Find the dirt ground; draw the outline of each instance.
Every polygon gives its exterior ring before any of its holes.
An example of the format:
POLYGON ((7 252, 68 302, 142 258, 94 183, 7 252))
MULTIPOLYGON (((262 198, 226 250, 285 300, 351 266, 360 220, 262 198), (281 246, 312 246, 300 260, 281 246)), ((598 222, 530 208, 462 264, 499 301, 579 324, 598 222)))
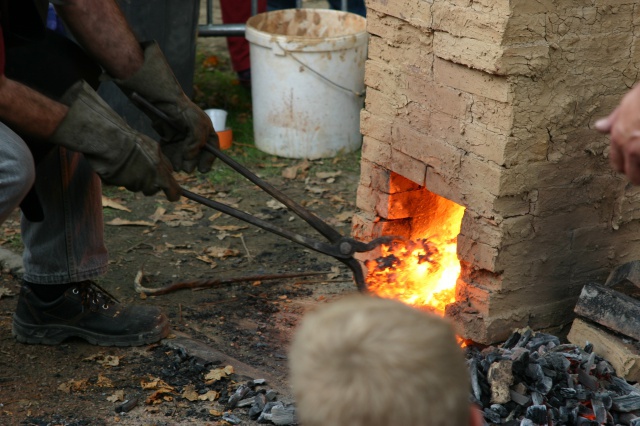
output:
MULTIPOLYGON (((104 208, 106 243, 110 253, 110 272, 98 282, 124 303, 151 304, 162 307, 171 320, 172 336, 158 345, 138 348, 109 348, 93 347, 79 340, 53 347, 25 345, 15 342, 11 334, 11 318, 17 300, 16 296, 0 297, 0 424, 54 425, 111 424, 171 424, 193 422, 197 424, 219 424, 221 417, 208 413, 225 411, 221 401, 190 401, 181 396, 189 385, 202 392, 208 388, 203 377, 210 370, 231 365, 239 376, 232 379, 239 384, 250 378, 267 380, 267 387, 278 391, 280 400, 291 402, 286 379, 287 350, 291 335, 302 314, 318 305, 355 290, 350 272, 332 258, 316 253, 269 233, 186 200, 171 205, 160 196, 146 197, 111 188, 105 188, 105 196, 118 208, 104 208), (233 278, 301 272, 326 272, 320 275, 291 279, 260 280, 254 279, 199 291, 185 290, 165 295, 143 298, 134 291, 134 278, 143 270, 145 287, 157 287, 176 282, 233 278), (159 378, 173 387, 166 401, 152 405, 144 403, 157 389, 143 389, 141 384, 159 378), (125 400, 137 398, 140 404, 127 414, 116 415, 114 409, 125 400)), ((334 178, 316 178, 313 170, 325 161, 311 162, 311 168, 294 179, 271 178, 270 182, 333 224, 344 234, 349 234, 348 218, 354 207, 357 172, 342 167, 339 158, 332 166, 340 174, 334 178)), ((308 227, 293 215, 273 205, 269 196, 248 182, 239 180, 233 188, 217 188, 205 181, 182 179, 184 187, 255 213, 287 229, 308 233, 308 227)), ((0 291, 18 294, 20 278, 5 271, 1 276, 0 291)), ((10 248, 17 229, 17 216, 3 226, 5 246, 10 248)), ((285 169, 301 161, 272 158, 285 169)), ((247 409, 237 409, 232 412, 245 421, 247 409)))
MULTIPOLYGON (((110 272, 97 281, 124 303, 159 305, 169 316, 173 334, 159 344, 134 348, 97 348, 80 340, 68 341, 58 347, 17 344, 11 334, 11 323, 21 277, 5 268, 0 276, 0 425, 90 425, 257 424, 248 417, 249 407, 230 409, 226 402, 237 385, 255 379, 265 379, 267 384, 252 386, 252 391, 275 389, 278 402, 293 403, 287 384, 287 351, 293 330, 306 310, 356 291, 350 271, 337 261, 188 200, 170 204, 160 196, 146 197, 116 188, 105 188, 105 236, 110 255, 110 272), (184 290, 164 295, 144 298, 134 290, 134 278, 141 272, 143 286, 157 287, 176 282, 237 278, 247 279, 198 291, 184 290), (247 277, 314 272, 319 274, 306 277, 267 280, 247 277), (137 402, 129 412, 115 412, 126 401, 137 402)), ((348 235, 359 175, 359 152, 311 162, 266 156, 261 162, 247 164, 255 173, 268 175, 268 181, 348 235), (297 171, 295 178, 284 178, 282 174, 297 171)), ((179 175, 180 183, 187 189, 247 211, 285 228, 317 237, 304 222, 273 202, 270 196, 239 176, 230 184, 213 184, 203 177, 179 175)), ((1 247, 20 253, 18 212, 0 228, 1 247)), ((223 39, 199 41, 199 49, 224 49, 223 39)), ((234 145, 231 151, 242 159, 243 145, 234 145)))
MULTIPOLYGON (((267 380, 267 387, 278 391, 280 400, 291 402, 286 379, 287 348, 294 328, 303 313, 319 304, 355 291, 350 272, 331 258, 311 251, 281 238, 187 201, 171 204, 158 197, 145 197, 107 188, 108 199, 128 208, 131 212, 105 208, 105 223, 144 221, 147 225, 107 225, 105 229, 107 246, 110 253, 110 272, 98 282, 124 303, 160 305, 168 315, 172 326, 172 336, 158 345, 136 348, 103 348, 91 346, 79 340, 52 347, 26 345, 15 342, 11 334, 11 317, 18 297, 0 297, 0 424, 54 425, 111 424, 170 424, 193 422, 197 424, 223 424, 213 412, 224 412, 224 404, 219 401, 190 401, 182 396, 189 385, 202 392, 206 389, 204 375, 213 369, 231 365, 237 375, 233 380, 241 384, 246 378, 267 380), (144 286, 153 287, 196 279, 217 279, 298 272, 327 272, 321 275, 294 279, 254 280, 198 291, 186 290, 144 299, 134 291, 134 277, 142 269, 145 275, 144 286), (158 377, 173 387, 166 402, 145 404, 157 388, 143 389, 142 382, 151 382, 158 377), (115 414, 114 409, 125 400, 139 399, 139 405, 127 414, 115 414), (167 210, 154 225, 152 216, 159 208, 167 210)), ((331 185, 307 173, 294 180, 281 178, 271 179, 271 183, 284 190, 295 199, 309 203, 318 215, 333 222, 347 235, 349 231, 348 222, 335 222, 354 206, 356 174, 342 172, 331 185), (325 193, 310 192, 308 188, 327 188, 325 193)), ((209 197, 236 204, 241 209, 272 217, 271 222, 289 229, 307 232, 303 222, 283 210, 269 207, 270 197, 248 182, 221 191, 204 182, 183 182, 184 187, 207 193, 209 197)), ((0 289, 18 294, 19 278, 4 272, 0 289)), ((9 221, 3 229, 8 236, 15 231, 16 221, 9 221)), ((246 421, 246 409, 235 409, 233 414, 246 421)))

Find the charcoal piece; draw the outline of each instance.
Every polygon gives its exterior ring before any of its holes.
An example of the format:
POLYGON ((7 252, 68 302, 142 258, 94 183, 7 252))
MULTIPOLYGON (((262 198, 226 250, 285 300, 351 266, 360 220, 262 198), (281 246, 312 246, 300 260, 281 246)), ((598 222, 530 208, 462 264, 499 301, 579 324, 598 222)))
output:
POLYGON ((130 411, 134 408, 135 408, 138 403, 139 402, 137 398, 131 398, 133 399, 126 400, 121 404, 115 407, 115 412, 118 413, 126 413, 130 411))
POLYGON ((591 403, 595 418, 594 420, 600 424, 605 423, 608 414, 604 404, 601 399, 591 398, 591 403))
POLYGON ((586 362, 585 362, 583 366, 583 370, 589 374, 591 374, 591 372, 595 364, 596 354, 594 353, 590 353, 588 358, 586 362))
POLYGON ((614 410, 621 412, 630 412, 640 410, 640 394, 629 394, 612 398, 612 406, 614 410))
POLYGON ((592 409, 588 406, 583 404, 579 404, 577 407, 578 411, 578 418, 582 418, 591 419, 594 417, 594 413, 592 409))
POLYGON ((570 361, 562 354, 555 352, 550 352, 545 354, 543 358, 544 358, 547 365, 554 369, 557 373, 566 373, 569 369, 571 365, 570 361))
POLYGON ((543 405, 532 405, 526 409, 525 418, 532 420, 534 424, 540 424, 544 425, 548 424, 547 407, 543 405))
POLYGON ((535 363, 531 363, 527 366, 526 371, 526 376, 531 379, 531 382, 535 383, 542 380, 545 377, 542 368, 539 364, 535 363))
POLYGON ((558 424, 566 425, 570 425, 575 424, 577 417, 577 407, 572 407, 567 406, 563 407, 560 407, 559 412, 560 415, 558 420, 558 424))
POLYGON ((610 410, 612 406, 613 401, 612 397, 614 396, 609 392, 604 392, 602 393, 597 393, 594 397, 594 399, 598 399, 601 400, 606 410, 610 410))
POLYGON ((536 426, 536 424, 531 420, 527 418, 525 418, 520 422, 520 426, 536 426))
POLYGON ((279 405, 283 405, 284 404, 280 401, 275 401, 271 402, 267 402, 264 407, 263 410, 264 413, 270 413, 272 408, 275 406, 279 405))
POLYGON ((503 358, 502 354, 496 351, 495 351, 488 353, 485 358, 489 365, 490 367, 490 365, 503 359, 503 358))
POLYGON ((622 413, 617 416, 617 420, 616 424, 629 425, 632 421, 637 419, 640 420, 640 417, 632 413, 622 413))
POLYGON ((629 426, 640 426, 640 418, 636 418, 629 421, 629 426))
POLYGON ((598 386, 598 382, 596 378, 587 373, 585 370, 579 368, 578 373, 578 379, 579 383, 583 385, 586 388, 590 390, 597 390, 598 386))
POLYGON ((576 399, 580 401, 586 401, 590 399, 592 394, 590 391, 582 387, 580 387, 576 389, 576 399))
POLYGON ((576 398, 577 400, 577 390, 572 388, 561 388, 560 391, 560 395, 565 398, 567 399, 576 398))
POLYGON ((232 396, 229 399, 226 405, 227 409, 231 409, 235 407, 240 400, 244 399, 244 398, 250 390, 249 386, 245 385, 246 384, 241 384, 236 390, 232 396))
POLYGON ((481 406, 484 407, 490 406, 491 402, 490 401, 491 391, 490 386, 488 382, 484 376, 480 375, 479 376, 482 380, 479 382, 481 390, 482 396, 482 398, 480 402, 481 406))
POLYGON ((177 347, 179 348, 175 348, 174 350, 180 361, 185 361, 189 359, 189 357, 190 357, 185 348, 181 347, 177 347))
POLYGON ((492 362, 485 358, 486 359, 482 359, 478 364, 478 371, 486 375, 488 372, 492 364, 492 362))
POLYGON ((610 380, 613 386, 609 389, 613 391, 620 390, 619 394, 620 393, 629 394, 638 393, 639 389, 635 387, 630 384, 625 380, 621 378, 616 376, 611 376, 610 380))
POLYGON ((534 332, 530 329, 526 329, 521 335, 519 340, 518 341, 515 346, 518 347, 524 347, 529 341, 533 333, 534 332))
POLYGON ((530 359, 530 353, 528 349, 522 348, 515 348, 510 357, 513 362, 513 376, 522 379, 525 377, 526 369, 530 359))
POLYGON ((478 373, 479 375, 478 368, 478 364, 476 358, 469 360, 469 372, 470 376, 473 395, 476 401, 474 402, 481 402, 482 397, 482 393, 481 388, 479 382, 478 373))
POLYGON ((203 358, 197 356, 193 356, 191 360, 192 365, 199 371, 201 372, 205 370, 211 363, 211 362, 203 358))
POLYGON ((275 401, 277 402, 267 402, 262 412, 256 421, 261 424, 266 423, 271 423, 271 412, 274 407, 283 405, 283 403, 279 401, 275 401))
POLYGON ((267 400, 265 394, 260 393, 255 395, 253 399, 253 404, 252 404, 248 414, 251 419, 255 420, 259 417, 263 410, 266 404, 267 400))
POLYGON ((490 408, 485 408, 483 411, 483 415, 485 419, 486 420, 490 423, 495 423, 499 424, 501 421, 501 415, 497 412, 493 410, 490 408))
POLYGON ((258 386, 265 385, 267 383, 266 379, 262 378, 263 379, 255 379, 253 380, 253 384, 254 386, 258 386))
POLYGON ((532 393, 531 391, 532 404, 535 405, 543 405, 544 401, 544 398, 542 394, 538 392, 534 391, 532 393))
POLYGON ((553 382, 551 378, 546 376, 543 376, 541 380, 537 381, 534 386, 534 389, 538 392, 544 395, 546 395, 549 393, 553 386, 553 382))
POLYGON ((525 347, 531 351, 535 351, 543 345, 547 345, 551 343, 557 346, 560 344, 560 340, 555 336, 548 334, 542 333, 538 333, 534 336, 526 343, 525 347))
POLYGON ((531 401, 531 397, 517 392, 511 389, 510 393, 511 399, 518 404, 523 406, 528 405, 531 401))
POLYGON ((592 343, 589 342, 588 341, 583 349, 583 351, 589 354, 593 352, 593 348, 594 348, 592 343))
POLYGON ((505 418, 509 415, 509 411, 506 408, 506 407, 500 404, 492 404, 490 407, 491 410, 499 414, 501 418, 505 418))
POLYGON ((547 377, 554 379, 558 376, 556 371, 552 368, 546 367, 542 367, 543 374, 547 377))
POLYGON ((611 364, 607 361, 606 360, 602 360, 597 363, 596 368, 596 374, 601 377, 607 377, 611 375, 615 374, 615 370, 611 364))
POLYGON ((276 391, 272 389, 268 389, 265 394, 266 400, 269 401, 275 401, 276 397, 277 397, 277 393, 276 391))
POLYGON ((561 352, 567 354, 568 354, 572 351, 579 351, 580 349, 577 345, 568 343, 566 344, 561 344, 557 346, 550 350, 552 352, 561 352))
POLYGON ((502 419, 502 424, 507 424, 512 423, 512 422, 519 417, 516 411, 518 410, 513 410, 506 417, 502 419))
POLYGON ((239 424, 242 422, 238 417, 234 415, 229 413, 225 413, 224 415, 223 413, 222 420, 234 425, 239 424))
POLYGON ((547 400, 548 405, 549 405, 555 408, 560 408, 563 404, 564 403, 554 396, 553 396, 547 400))
POLYGON ((513 348, 518 342, 520 340, 521 336, 522 335, 518 332, 516 331, 511 334, 507 340, 503 343, 502 348, 509 349, 513 348))
POLYGON ((240 400, 236 405, 236 407, 239 408, 247 407, 252 405, 254 401, 254 397, 251 397, 240 400))
POLYGON ((271 411, 271 421, 276 425, 282 425, 280 426, 290 425, 295 422, 295 407, 289 406, 278 405, 273 407, 271 411))

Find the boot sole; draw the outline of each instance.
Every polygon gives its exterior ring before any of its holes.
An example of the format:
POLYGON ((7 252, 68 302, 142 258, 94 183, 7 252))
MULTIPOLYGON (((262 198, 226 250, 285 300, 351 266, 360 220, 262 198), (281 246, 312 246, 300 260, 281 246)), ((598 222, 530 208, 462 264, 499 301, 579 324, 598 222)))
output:
POLYGON ((12 326, 12 333, 18 342, 29 344, 57 345, 69 338, 76 337, 81 338, 94 345, 103 346, 139 346, 154 343, 169 335, 169 322, 165 320, 154 329, 148 332, 128 335, 109 335, 92 332, 81 328, 65 325, 35 325, 24 323, 14 316, 12 326))

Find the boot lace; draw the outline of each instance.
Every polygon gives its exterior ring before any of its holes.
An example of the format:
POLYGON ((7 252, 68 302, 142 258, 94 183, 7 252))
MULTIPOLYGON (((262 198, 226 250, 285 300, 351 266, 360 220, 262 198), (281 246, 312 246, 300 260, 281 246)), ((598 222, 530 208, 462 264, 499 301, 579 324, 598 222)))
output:
POLYGON ((85 281, 78 284, 73 290, 74 294, 80 294, 81 302, 84 306, 94 312, 101 308, 107 310, 111 304, 120 303, 117 299, 107 291, 96 283, 92 281, 85 281))

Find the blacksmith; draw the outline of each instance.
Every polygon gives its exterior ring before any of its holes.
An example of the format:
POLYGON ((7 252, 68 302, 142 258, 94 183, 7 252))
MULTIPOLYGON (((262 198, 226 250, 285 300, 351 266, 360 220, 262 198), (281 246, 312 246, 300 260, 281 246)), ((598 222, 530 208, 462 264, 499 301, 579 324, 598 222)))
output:
POLYGON ((59 0, 54 2, 58 14, 78 44, 44 27, 48 1, 30 0, 0 0, 0 224, 20 205, 23 212, 21 229, 24 246, 24 279, 13 321, 13 333, 19 342, 39 344, 57 344, 72 336, 82 337, 94 345, 145 345, 165 337, 168 332, 168 319, 158 308, 146 306, 133 307, 120 304, 91 281, 107 271, 107 252, 104 244, 101 198, 101 181, 147 195, 162 192, 172 202, 180 197, 180 188, 172 176, 172 170, 209 172, 214 156, 201 149, 208 143, 217 144, 210 120, 182 91, 157 44, 138 42, 114 0, 59 0), (94 91, 100 78, 111 78, 129 97, 135 92, 161 110, 184 130, 178 133, 156 119, 154 127, 161 137, 159 143, 129 127, 94 91))

